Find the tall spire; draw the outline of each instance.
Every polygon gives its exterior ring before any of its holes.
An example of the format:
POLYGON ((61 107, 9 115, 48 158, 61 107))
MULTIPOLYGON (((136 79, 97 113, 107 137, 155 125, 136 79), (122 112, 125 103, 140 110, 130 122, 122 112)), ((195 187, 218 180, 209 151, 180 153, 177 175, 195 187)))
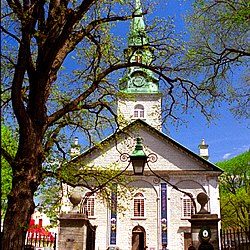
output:
POLYGON ((135 0, 135 5, 134 16, 131 23, 129 35, 128 40, 128 45, 131 46, 142 46, 148 44, 148 38, 146 32, 145 25, 144 21, 142 8, 141 1, 139 0, 135 0))
MULTIPOLYGON (((144 19, 141 2, 140 0, 135 0, 135 4, 129 32, 128 37, 128 48, 124 50, 125 59, 131 62, 136 62, 148 65, 152 63, 154 57, 153 53, 153 49, 149 43, 149 39, 146 32, 146 27, 144 21, 144 19)), ((159 93, 158 79, 151 70, 138 66, 134 66, 127 69, 124 77, 120 81, 120 91, 128 93, 159 93)))
POLYGON ((146 32, 146 27, 144 21, 144 15, 142 9, 141 0, 135 0, 133 15, 128 36, 128 46, 124 51, 125 60, 132 63, 135 62, 143 65, 132 66, 127 68, 124 75, 120 80, 119 86, 120 90, 118 97, 118 104, 117 113, 120 126, 124 127, 127 124, 136 119, 142 119, 152 126, 160 130, 161 130, 161 94, 159 91, 159 81, 157 76, 150 70, 142 66, 145 65, 151 65, 154 59, 153 48, 150 46, 149 39, 146 32))

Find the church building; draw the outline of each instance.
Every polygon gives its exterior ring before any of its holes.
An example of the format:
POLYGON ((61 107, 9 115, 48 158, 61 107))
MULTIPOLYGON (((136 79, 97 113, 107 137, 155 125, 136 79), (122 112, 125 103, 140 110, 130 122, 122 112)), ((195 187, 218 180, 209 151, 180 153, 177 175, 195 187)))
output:
MULTIPOLYGON (((196 200, 197 195, 203 191, 210 198, 206 208, 211 213, 220 215, 220 208, 218 178, 222 171, 208 160, 208 147, 203 139, 200 145, 200 153, 196 154, 162 132, 161 107, 161 100, 162 96, 159 88, 158 77, 150 70, 136 66, 127 69, 125 76, 120 81, 120 91, 118 95, 117 113, 120 123, 120 130, 111 135, 96 146, 79 155, 76 148, 72 148, 72 155, 76 154, 73 160, 85 165, 109 168, 113 165, 118 166, 121 171, 125 169, 131 179, 129 186, 133 188, 133 192, 128 192, 128 196, 122 199, 113 192, 110 207, 98 197, 98 193, 88 197, 85 206, 91 225, 97 226, 96 230, 95 249, 100 250, 112 249, 129 250, 161 250, 165 249, 174 250, 187 250, 191 243, 191 226, 188 220, 195 211, 195 205, 199 212, 200 206, 196 200), (139 151, 143 151, 147 157, 147 161, 143 174, 134 174, 132 164, 124 160, 123 156, 133 155, 139 151), (124 209, 119 210, 119 205, 123 205, 124 209), (187 194, 192 194, 192 200, 187 194)), ((149 45, 142 13, 140 1, 136 0, 136 8, 134 17, 131 22, 128 40, 128 47, 125 51, 125 57, 129 60, 149 64, 153 58, 153 52, 149 45)))

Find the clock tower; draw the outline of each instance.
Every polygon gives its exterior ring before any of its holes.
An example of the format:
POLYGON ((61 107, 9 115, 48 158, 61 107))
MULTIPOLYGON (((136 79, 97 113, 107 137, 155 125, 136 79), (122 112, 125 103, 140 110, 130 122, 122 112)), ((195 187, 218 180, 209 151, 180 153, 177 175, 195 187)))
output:
MULTIPOLYGON (((123 127, 127 125, 134 120, 139 119, 143 120, 156 129, 161 130, 161 94, 159 91, 159 86, 158 79, 152 71, 141 66, 128 67, 124 76, 120 81, 120 91, 118 95, 118 117, 120 122, 120 126, 123 127)), ((149 43, 149 39, 146 32, 146 27, 144 21, 141 3, 140 0, 135 0, 135 7, 134 16, 131 22, 128 38, 128 48, 124 50, 125 59, 130 62, 137 62, 146 65, 151 65, 154 58, 153 50, 149 43)))

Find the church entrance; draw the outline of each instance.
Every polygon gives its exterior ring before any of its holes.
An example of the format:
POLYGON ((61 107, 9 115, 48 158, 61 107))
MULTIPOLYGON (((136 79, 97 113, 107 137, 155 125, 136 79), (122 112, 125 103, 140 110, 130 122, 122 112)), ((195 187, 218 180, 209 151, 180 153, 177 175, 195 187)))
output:
POLYGON ((133 228, 132 233, 132 250, 143 250, 147 248, 145 248, 146 244, 146 237, 145 230, 144 228, 140 226, 137 226, 133 228))

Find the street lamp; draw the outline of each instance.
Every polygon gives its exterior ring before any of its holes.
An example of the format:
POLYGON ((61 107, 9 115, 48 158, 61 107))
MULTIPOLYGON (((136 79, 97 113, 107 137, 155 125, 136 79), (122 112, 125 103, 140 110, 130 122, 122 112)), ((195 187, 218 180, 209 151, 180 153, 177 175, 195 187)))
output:
MULTIPOLYGON (((139 137, 137 138, 136 139, 136 145, 134 150, 131 155, 124 153, 121 155, 121 159, 123 162, 128 161, 130 162, 128 163, 132 163, 134 175, 143 175, 145 166, 147 164, 148 166, 148 162, 152 162, 152 163, 157 161, 157 156, 153 153, 152 153, 147 156, 143 150, 142 140, 143 139, 139 137)), ((150 168, 149 169, 152 171, 150 168)))
POLYGON ((136 138, 137 143, 136 144, 135 148, 131 155, 129 157, 133 167, 134 173, 136 175, 143 175, 144 170, 146 162, 147 162, 147 158, 148 158, 143 150, 142 141, 143 140, 139 137, 140 138, 136 138))

